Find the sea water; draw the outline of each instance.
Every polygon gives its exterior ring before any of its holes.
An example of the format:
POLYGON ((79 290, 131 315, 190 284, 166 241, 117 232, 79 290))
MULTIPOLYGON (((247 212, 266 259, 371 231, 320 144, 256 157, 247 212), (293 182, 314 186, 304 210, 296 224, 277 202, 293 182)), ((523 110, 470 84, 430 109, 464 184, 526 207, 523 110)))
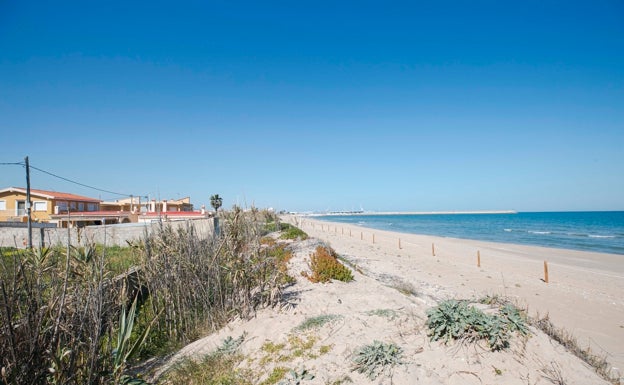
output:
POLYGON ((335 222, 355 224, 370 228, 406 233, 420 234, 518 244, 533 245, 558 248, 617 254, 624 254, 624 211, 602 212, 525 212, 506 214, 406 214, 342 215, 320 216, 319 219, 335 222))

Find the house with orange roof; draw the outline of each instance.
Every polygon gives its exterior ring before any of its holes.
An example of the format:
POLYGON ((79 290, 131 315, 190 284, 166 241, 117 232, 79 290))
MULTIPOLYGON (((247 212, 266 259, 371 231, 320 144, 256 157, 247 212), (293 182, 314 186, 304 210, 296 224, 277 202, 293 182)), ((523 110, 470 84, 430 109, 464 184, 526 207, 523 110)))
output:
MULTIPOLYGON (((161 201, 151 200, 141 202, 140 197, 131 197, 111 202, 106 202, 96 199, 69 193, 32 189, 30 193, 32 202, 31 217, 33 221, 55 223, 59 227, 80 227, 93 225, 131 223, 142 222, 170 221, 209 218, 210 214, 202 207, 202 211, 194 211, 189 197, 175 200, 165 200, 161 201)), ((27 222, 26 188, 10 187, 0 190, 0 221, 15 222, 27 222)))
MULTIPOLYGON (((69 211, 72 212, 96 212, 100 210, 100 206, 101 200, 69 193, 34 189, 30 189, 30 199, 32 203, 31 212, 31 217, 33 221, 42 222, 54 222, 53 216, 65 214, 69 211)), ((0 221, 27 222, 27 192, 25 188, 15 187, 9 187, 4 189, 0 190, 0 221)))

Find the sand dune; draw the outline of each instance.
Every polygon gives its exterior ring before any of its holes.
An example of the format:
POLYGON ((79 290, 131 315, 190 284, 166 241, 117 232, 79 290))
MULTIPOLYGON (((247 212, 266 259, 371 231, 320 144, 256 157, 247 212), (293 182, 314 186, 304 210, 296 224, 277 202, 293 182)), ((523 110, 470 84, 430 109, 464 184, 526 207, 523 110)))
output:
POLYGON ((291 244, 295 254, 288 269, 298 282, 286 289, 284 307, 260 310, 251 320, 235 320, 218 332, 189 345, 177 353, 160 371, 182 358, 198 358, 215 350, 226 337, 246 336, 240 349, 245 358, 241 366, 258 373, 258 384, 277 367, 306 369, 316 377, 309 384, 345 383, 347 378, 356 384, 552 384, 551 378, 558 376, 568 384, 607 384, 593 370, 539 330, 532 328, 530 338, 515 338, 507 351, 491 352, 484 345, 431 342, 427 335, 426 310, 447 298, 466 298, 498 294, 507 296, 528 307, 530 312, 549 313, 553 322, 574 332, 581 342, 589 343, 596 350, 605 349, 613 363, 621 362, 623 309, 621 268, 615 256, 382 232, 310 219, 283 218, 295 223, 314 238, 291 244), (313 284, 299 274, 308 269, 307 259, 320 242, 329 243, 337 252, 357 266, 355 281, 348 283, 313 284), (361 346, 376 341, 392 343, 403 349, 402 363, 371 381, 364 375, 353 371, 353 355, 361 346), (543 282, 543 259, 547 256, 550 263, 549 284, 543 282), (311 320, 323 320, 323 326, 303 328, 311 320), (481 256, 481 268, 476 267, 477 249, 481 256), (432 256, 432 242, 436 255, 432 256))

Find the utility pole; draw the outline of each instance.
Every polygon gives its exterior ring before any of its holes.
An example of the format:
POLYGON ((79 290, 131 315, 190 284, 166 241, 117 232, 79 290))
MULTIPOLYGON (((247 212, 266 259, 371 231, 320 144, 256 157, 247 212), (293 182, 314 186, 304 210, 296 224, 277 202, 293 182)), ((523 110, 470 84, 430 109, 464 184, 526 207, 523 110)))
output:
POLYGON ((32 230, 31 207, 32 204, 30 194, 30 179, 29 164, 29 160, 28 156, 25 157, 26 177, 27 188, 26 193, 26 207, 28 219, 28 248, 32 250, 32 230))

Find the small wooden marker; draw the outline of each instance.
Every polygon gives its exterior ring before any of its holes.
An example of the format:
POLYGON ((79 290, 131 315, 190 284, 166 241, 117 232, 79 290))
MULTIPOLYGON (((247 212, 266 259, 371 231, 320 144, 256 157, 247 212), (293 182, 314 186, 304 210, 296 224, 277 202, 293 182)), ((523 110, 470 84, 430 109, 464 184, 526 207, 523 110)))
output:
POLYGON ((548 266, 547 261, 544 261, 544 282, 547 283, 549 282, 548 271, 548 266))
POLYGON ((375 241, 375 235, 373 232, 372 237, 372 242, 374 245, 375 241))
POLYGON ((402 249, 401 244, 401 240, 399 237, 398 241, 398 245, 399 249, 402 249))
POLYGON ((480 252, 478 249, 477 254, 477 267, 480 267, 481 265, 480 256, 480 252))
POLYGON ((433 242, 432 245, 432 256, 435 256, 435 246, 433 242))
POLYGON ((363 232, 361 232, 361 240, 363 240, 363 232))

